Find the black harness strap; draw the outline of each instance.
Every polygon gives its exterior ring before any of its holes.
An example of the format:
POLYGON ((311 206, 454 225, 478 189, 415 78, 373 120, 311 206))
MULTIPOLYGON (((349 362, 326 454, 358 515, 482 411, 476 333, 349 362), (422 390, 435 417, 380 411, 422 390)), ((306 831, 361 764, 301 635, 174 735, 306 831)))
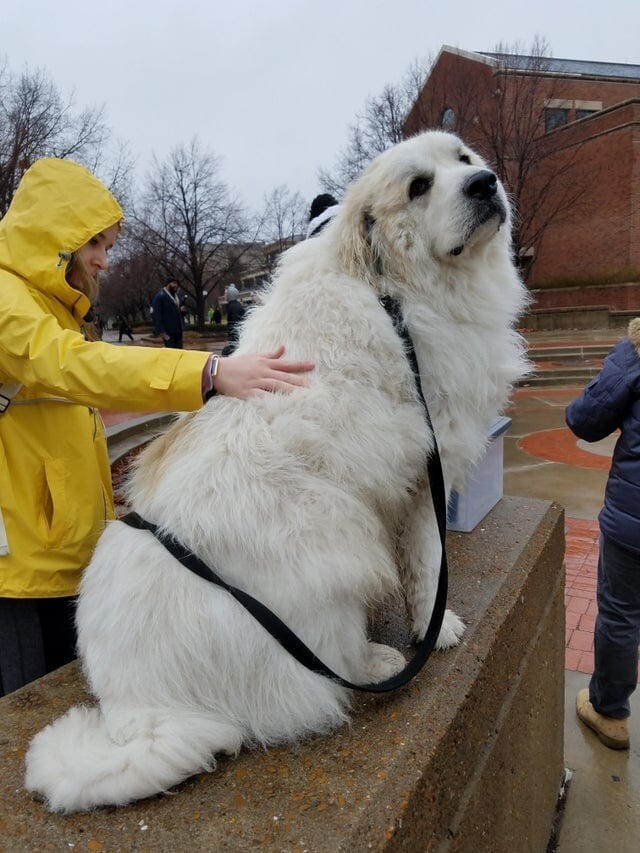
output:
POLYGON ((446 506, 444 481, 437 444, 421 386, 416 356, 409 334, 403 322, 398 304, 388 297, 380 301, 391 317, 398 333, 405 343, 407 355, 415 377, 417 391, 424 408, 427 421, 433 435, 434 450, 427 460, 430 487, 442 548, 441 562, 435 602, 429 625, 424 638, 418 645, 414 655, 401 672, 381 682, 361 685, 352 683, 335 673, 317 657, 281 619, 263 604, 244 591, 230 585, 176 539, 160 531, 158 527, 134 512, 129 513, 118 520, 133 528, 151 532, 176 560, 198 576, 220 587, 230 594, 300 663, 312 671, 330 678, 340 685, 349 689, 374 693, 387 693, 407 684, 422 669, 433 649, 441 628, 446 606, 448 582, 448 572, 445 543, 446 529, 446 506))

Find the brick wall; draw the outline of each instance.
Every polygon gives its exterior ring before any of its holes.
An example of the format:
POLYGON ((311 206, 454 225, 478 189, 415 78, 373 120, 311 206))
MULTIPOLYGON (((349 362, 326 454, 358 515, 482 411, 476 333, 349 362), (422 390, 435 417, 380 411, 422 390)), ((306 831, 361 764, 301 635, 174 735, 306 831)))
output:
MULTIPOLYGON (((564 193, 568 199, 573 191, 574 201, 544 231, 528 281, 531 286, 568 283, 587 284, 618 279, 635 279, 640 273, 638 246, 639 238, 637 210, 640 119, 640 102, 634 100, 555 132, 551 135, 558 150, 546 160, 551 174, 557 176, 549 190, 549 204, 564 193), (562 187, 562 171, 557 165, 563 159, 572 162, 571 187, 562 187)), ((547 180, 546 169, 538 169, 534 182, 547 180)), ((540 225, 548 214, 545 206, 541 206, 538 218, 540 225)))

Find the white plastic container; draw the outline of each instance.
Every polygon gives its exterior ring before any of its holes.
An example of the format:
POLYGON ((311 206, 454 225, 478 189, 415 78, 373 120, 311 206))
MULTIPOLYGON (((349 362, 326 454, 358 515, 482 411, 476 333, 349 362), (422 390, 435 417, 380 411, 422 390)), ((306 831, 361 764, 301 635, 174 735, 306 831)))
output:
POLYGON ((503 436, 512 423, 510 418, 502 416, 496 419, 491 426, 490 441, 485 455, 472 471, 463 492, 451 491, 447 516, 447 528, 454 531, 471 532, 503 496, 503 436))

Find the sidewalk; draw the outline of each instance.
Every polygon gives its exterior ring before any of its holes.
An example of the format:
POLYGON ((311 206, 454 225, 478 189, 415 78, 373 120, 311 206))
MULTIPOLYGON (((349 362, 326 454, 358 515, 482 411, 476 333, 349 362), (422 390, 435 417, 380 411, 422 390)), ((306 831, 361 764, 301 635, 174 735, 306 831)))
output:
MULTIPOLYGON (((577 720, 575 712, 575 695, 588 684, 594 663, 593 634, 597 610, 596 591, 599 529, 597 519, 601 506, 616 435, 593 444, 580 441, 566 428, 563 409, 581 392, 583 384, 575 387, 516 389, 509 412, 514 424, 505 438, 505 493, 554 500, 565 507, 566 554, 565 561, 566 644, 565 651, 565 763, 572 774, 555 849, 560 853, 588 853, 605 850, 628 852, 640 850, 640 697, 637 690, 633 696, 630 723, 631 750, 616 752, 603 747, 594 734, 577 720)), ((578 333, 560 341, 561 332, 548 337, 550 346, 607 343, 612 346, 622 335, 578 333)), ((529 342, 538 348, 544 344, 541 336, 535 341, 529 342)))

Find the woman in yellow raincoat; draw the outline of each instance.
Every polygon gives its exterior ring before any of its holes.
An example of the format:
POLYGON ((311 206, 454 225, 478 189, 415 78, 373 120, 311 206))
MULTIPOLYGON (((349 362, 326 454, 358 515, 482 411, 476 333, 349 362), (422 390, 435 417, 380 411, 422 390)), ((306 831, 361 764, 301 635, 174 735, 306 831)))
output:
POLYGON ((248 355, 220 361, 207 352, 116 346, 86 339, 87 320, 97 288, 97 273, 107 268, 107 253, 117 237, 123 214, 116 200, 90 172, 73 162, 49 158, 37 162, 25 173, 6 216, 0 222, 0 696, 71 660, 75 655, 73 603, 80 577, 107 519, 114 517, 109 461, 102 422, 96 407, 145 412, 196 410, 211 394, 222 393, 243 398, 266 391, 290 391, 306 382, 301 374, 313 368, 311 362, 283 362, 281 349, 269 355, 248 355))

